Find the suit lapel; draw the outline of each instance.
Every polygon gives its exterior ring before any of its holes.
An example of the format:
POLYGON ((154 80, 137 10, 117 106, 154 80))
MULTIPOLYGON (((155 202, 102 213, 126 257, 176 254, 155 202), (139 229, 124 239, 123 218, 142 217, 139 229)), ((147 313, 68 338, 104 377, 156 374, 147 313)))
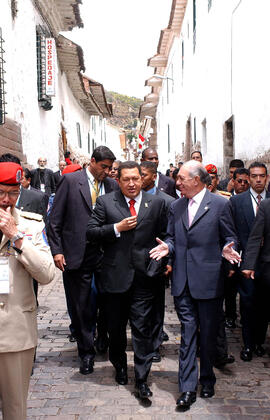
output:
POLYGON ((92 210, 92 202, 91 198, 90 189, 86 172, 86 170, 80 172, 81 178, 80 176, 79 184, 79 188, 82 195, 84 199, 90 210, 92 210))
POLYGON ((124 218, 131 217, 130 211, 124 196, 123 195, 120 191, 116 191, 114 197, 115 206, 123 216, 124 218))
POLYGON ((204 216, 204 214, 208 212, 210 207, 209 208, 211 201, 211 194, 207 189, 205 193, 205 194, 197 211, 194 218, 192 223, 190 227, 191 228, 197 223, 199 219, 204 216))
POLYGON ((255 217, 253 208, 252 199, 249 190, 248 190, 246 195, 244 197, 243 195, 242 206, 243 212, 247 223, 249 227, 250 228, 251 228, 255 217))
POLYGON ((151 211, 152 199, 151 195, 146 193, 143 190, 142 192, 142 198, 141 202, 137 219, 137 226, 138 226, 148 212, 151 211))
POLYGON ((184 209, 182 213, 182 220, 184 225, 187 231, 189 228, 188 211, 188 199, 184 197, 181 199, 180 199, 179 203, 180 205, 180 201, 183 200, 184 209))

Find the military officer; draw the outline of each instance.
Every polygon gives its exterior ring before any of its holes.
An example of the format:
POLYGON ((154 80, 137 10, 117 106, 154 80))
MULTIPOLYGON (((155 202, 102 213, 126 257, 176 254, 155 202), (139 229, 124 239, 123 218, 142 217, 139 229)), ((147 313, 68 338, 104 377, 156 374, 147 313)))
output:
POLYGON ((44 226, 41 215, 20 211, 14 207, 20 193, 20 181, 22 173, 21 166, 13 162, 0 162, 0 169, 0 367, 0 397, 2 404, 3 420, 26 420, 27 398, 29 383, 37 339, 36 301, 33 286, 32 278, 43 284, 49 283, 53 279, 55 272, 55 266, 43 232, 44 226))

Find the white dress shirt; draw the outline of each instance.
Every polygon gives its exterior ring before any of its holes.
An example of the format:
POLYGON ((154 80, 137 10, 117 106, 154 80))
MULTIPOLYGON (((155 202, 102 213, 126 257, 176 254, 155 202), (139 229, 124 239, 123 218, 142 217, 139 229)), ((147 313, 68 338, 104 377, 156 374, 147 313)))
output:
MULTIPOLYGON (((253 209, 255 217, 257 213, 258 198, 256 197, 259 195, 254 189, 250 187, 250 193, 253 209)), ((264 189, 262 193, 260 193, 261 197, 261 200, 264 200, 266 197, 266 192, 264 189)))
MULTIPOLYGON (((189 212, 191 213, 192 219, 193 220, 203 199, 206 192, 206 188, 203 188, 200 192, 193 197, 192 196, 193 203, 191 207, 190 205, 189 212)), ((191 200, 192 199, 189 199, 189 203, 191 200)))
MULTIPOLYGON (((94 190, 95 179, 94 177, 88 169, 86 169, 86 172, 88 180, 90 190, 90 194, 92 197, 92 193, 94 190)), ((105 194, 105 190, 104 183, 99 181, 98 184, 98 196, 104 195, 105 194)))

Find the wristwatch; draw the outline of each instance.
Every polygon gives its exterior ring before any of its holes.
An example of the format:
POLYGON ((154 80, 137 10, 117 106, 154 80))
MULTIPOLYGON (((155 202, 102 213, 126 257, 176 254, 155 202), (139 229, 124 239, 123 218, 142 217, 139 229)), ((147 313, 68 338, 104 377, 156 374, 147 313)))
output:
POLYGON ((18 240, 23 238, 24 236, 24 234, 22 232, 18 231, 17 234, 14 235, 10 240, 10 241, 14 246, 14 243, 18 240))

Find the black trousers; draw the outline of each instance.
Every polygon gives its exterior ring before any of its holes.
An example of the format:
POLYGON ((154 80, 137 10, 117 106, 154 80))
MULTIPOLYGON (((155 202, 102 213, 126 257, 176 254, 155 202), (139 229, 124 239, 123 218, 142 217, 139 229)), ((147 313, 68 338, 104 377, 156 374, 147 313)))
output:
POLYGON ((93 272, 86 272, 82 268, 75 270, 69 270, 65 269, 63 273, 63 277, 68 309, 72 322, 72 326, 71 330, 75 335, 77 339, 78 353, 81 358, 89 354, 94 359, 95 353, 93 336, 95 315, 91 303, 91 285, 93 272))
POLYGON ((159 278, 152 279, 136 274, 132 286, 127 292, 121 293, 104 293, 104 301, 108 324, 109 340, 109 359, 116 369, 127 366, 127 362, 126 349, 127 343, 126 326, 129 319, 132 335, 132 342, 134 354, 134 364, 135 378, 137 383, 146 381, 152 364, 152 358, 157 345, 161 344, 160 335, 160 323, 157 323, 157 315, 156 311, 161 298, 160 295, 164 287, 164 280, 159 278))
POLYGON ((190 293, 188 286, 186 286, 183 292, 180 296, 174 297, 175 308, 179 319, 181 323, 181 339, 179 359, 179 392, 196 391, 198 380, 198 369, 196 356, 197 350, 197 335, 198 327, 200 330, 200 383, 203 385, 215 385, 216 379, 213 369, 213 364, 216 358, 216 339, 219 325, 222 306, 222 298, 202 300, 193 299, 190 293))

